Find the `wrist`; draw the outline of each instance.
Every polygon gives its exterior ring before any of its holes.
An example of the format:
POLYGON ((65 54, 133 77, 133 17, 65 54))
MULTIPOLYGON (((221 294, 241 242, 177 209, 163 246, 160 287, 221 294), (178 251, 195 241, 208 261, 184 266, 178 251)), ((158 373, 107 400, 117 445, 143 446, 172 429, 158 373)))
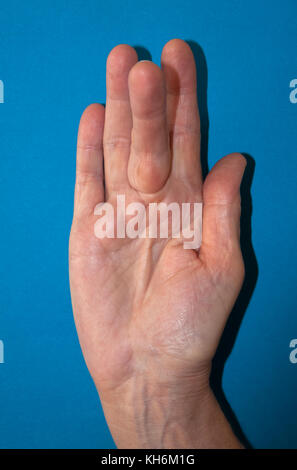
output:
POLYGON ((99 392, 106 419, 117 446, 121 448, 193 448, 199 446, 196 439, 204 433, 205 419, 205 410, 212 406, 214 399, 208 381, 209 374, 207 370, 202 374, 167 380, 164 376, 160 378, 144 376, 131 377, 127 382, 113 390, 99 392))

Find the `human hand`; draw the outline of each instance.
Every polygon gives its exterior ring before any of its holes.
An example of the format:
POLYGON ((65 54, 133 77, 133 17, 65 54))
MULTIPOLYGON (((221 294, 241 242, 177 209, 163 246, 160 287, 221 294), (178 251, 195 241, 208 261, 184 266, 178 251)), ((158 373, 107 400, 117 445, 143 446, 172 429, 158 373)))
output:
POLYGON ((100 396, 107 421, 118 447, 235 447, 239 445, 215 400, 209 386, 211 363, 227 319, 242 286, 244 271, 239 238, 240 212, 240 185, 246 162, 240 154, 231 154, 220 160, 209 173, 203 184, 200 163, 200 125, 196 94, 196 68, 191 50, 183 40, 175 39, 168 42, 162 51, 161 68, 151 62, 138 62, 136 51, 128 45, 119 45, 112 50, 107 61, 107 89, 106 108, 98 104, 89 105, 82 116, 78 135, 75 203, 69 250, 70 284, 75 321, 83 354, 100 396), (116 194, 124 194, 128 202, 203 202, 203 224, 202 245, 198 251, 184 249, 182 240, 170 238, 166 240, 145 238, 127 239, 112 238, 99 239, 94 236, 94 224, 98 218, 94 213, 95 206, 104 200, 116 205, 116 194))

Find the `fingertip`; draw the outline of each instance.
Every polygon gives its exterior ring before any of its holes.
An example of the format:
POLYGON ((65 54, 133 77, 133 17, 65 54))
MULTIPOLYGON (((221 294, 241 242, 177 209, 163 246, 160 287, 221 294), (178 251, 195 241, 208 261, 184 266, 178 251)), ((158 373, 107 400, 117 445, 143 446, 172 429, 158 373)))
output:
POLYGON ((237 152, 233 152, 225 156, 218 161, 213 168, 213 170, 218 169, 216 170, 228 171, 232 173, 235 172, 239 172, 243 173, 247 164, 247 160, 246 159, 241 153, 237 152))
POLYGON ((119 44, 114 47, 109 53, 107 59, 106 64, 108 72, 122 74, 123 70, 132 65, 138 60, 138 56, 136 50, 131 46, 127 44, 119 44))
POLYGON ((221 160, 224 160, 225 158, 225 162, 229 169, 228 172, 232 175, 234 175, 234 180, 238 180, 238 187, 240 187, 241 182, 247 165, 247 161, 243 154, 238 152, 235 152, 228 155, 221 160))
POLYGON ((84 125, 87 122, 93 122, 93 123, 98 125, 102 125, 102 121, 104 117, 105 109, 103 105, 99 103, 93 103, 89 105, 88 105, 83 112, 80 121, 80 125, 84 125))
POLYGON ((166 106, 166 100, 164 76, 159 66, 149 61, 147 62, 139 62, 133 66, 129 73, 128 82, 130 101, 134 126, 137 119, 153 119, 157 116, 165 116, 166 106))
POLYGON ((247 164, 247 160, 243 154, 239 152, 233 152, 225 157, 225 158, 229 158, 233 160, 234 163, 239 166, 240 165, 243 169, 245 168, 247 164))
POLYGON ((161 63, 166 79, 167 90, 171 93, 175 94, 180 93, 184 94, 196 92, 196 66, 194 56, 190 47, 185 41, 178 39, 173 39, 164 46, 161 56, 161 63))
POLYGON ((203 193, 204 199, 211 203, 231 203, 238 196, 243 175, 247 162, 245 157, 240 153, 236 152, 229 154, 218 161, 207 176, 203 188, 203 193))
POLYGON ((193 56, 193 54, 191 48, 187 42, 179 38, 173 38, 165 44, 162 51, 161 58, 165 56, 171 57, 173 58, 177 56, 183 56, 185 55, 189 56, 193 56))
POLYGON ((106 63, 106 80, 107 102, 107 107, 111 104, 108 100, 129 100, 128 88, 127 84, 129 71, 138 60, 137 52, 134 48, 126 44, 121 44, 114 47, 109 54, 106 63))
POLYGON ((93 145, 97 144, 102 138, 103 131, 104 125, 105 109, 103 105, 98 103, 93 103, 88 106, 84 111, 81 117, 79 125, 78 138, 78 143, 81 145, 85 144, 93 145))
POLYGON ((137 62, 130 70, 128 78, 129 86, 133 88, 133 91, 136 91, 140 93, 146 93, 159 86, 161 81, 163 83, 163 75, 161 70, 159 66, 151 61, 146 60, 137 62))

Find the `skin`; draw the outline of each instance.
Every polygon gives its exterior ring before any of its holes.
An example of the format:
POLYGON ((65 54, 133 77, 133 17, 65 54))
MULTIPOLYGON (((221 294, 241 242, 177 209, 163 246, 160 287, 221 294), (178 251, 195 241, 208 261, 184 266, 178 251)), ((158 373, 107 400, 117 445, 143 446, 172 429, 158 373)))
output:
POLYGON ((160 67, 149 61, 138 62, 137 53, 132 47, 122 44, 115 47, 108 56, 106 77, 107 85, 106 107, 93 103, 84 112, 80 122, 77 147, 77 166, 74 211, 69 250, 70 284, 75 321, 84 358, 97 388, 108 424, 118 448, 241 448, 209 387, 211 364, 226 322, 241 288, 244 276, 244 269, 239 240, 240 205, 240 185, 246 162, 241 154, 235 153, 220 159, 202 182, 200 161, 200 124, 196 93, 196 67, 190 47, 181 39, 173 39, 163 47, 160 67), (181 239, 97 239, 94 234, 94 225, 98 217, 94 215, 94 207, 103 200, 115 204, 116 194, 125 194, 127 202, 203 202, 203 226, 202 245, 198 251, 184 249, 181 239))

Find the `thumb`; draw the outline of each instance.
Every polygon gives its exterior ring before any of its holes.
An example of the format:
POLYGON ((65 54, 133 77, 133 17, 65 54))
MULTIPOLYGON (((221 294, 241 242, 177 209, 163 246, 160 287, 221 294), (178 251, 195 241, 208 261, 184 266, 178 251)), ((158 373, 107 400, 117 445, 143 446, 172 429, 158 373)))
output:
POLYGON ((239 268, 243 271, 243 265, 240 247, 240 215, 241 211, 240 190, 240 186, 246 165, 246 160, 240 153, 234 153, 228 155, 217 162, 208 175, 203 186, 203 224, 202 245, 200 251, 200 256, 205 258, 206 262, 217 270, 223 270, 234 269, 234 263, 237 263, 239 268))

